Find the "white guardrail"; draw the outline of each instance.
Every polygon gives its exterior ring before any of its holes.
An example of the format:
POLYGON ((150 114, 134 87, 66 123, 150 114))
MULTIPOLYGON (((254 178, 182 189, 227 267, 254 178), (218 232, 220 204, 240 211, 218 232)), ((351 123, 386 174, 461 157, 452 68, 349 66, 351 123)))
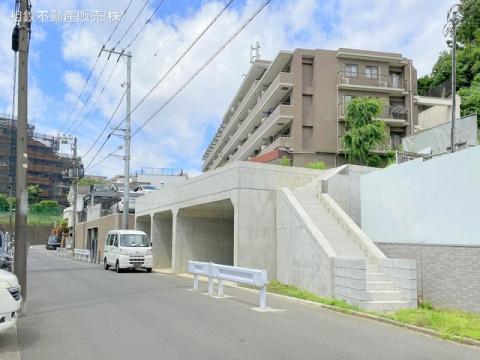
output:
POLYGON ((74 249, 74 259, 83 261, 90 262, 90 250, 86 249, 74 249))
POLYGON ((56 255, 60 257, 64 257, 67 256, 67 252, 65 248, 60 248, 60 247, 56 249, 56 255))
POLYGON ((211 297, 214 291, 214 279, 217 279, 218 283, 218 296, 222 297, 224 292, 223 281, 229 281, 257 287, 260 288, 260 309, 266 309, 266 286, 268 282, 267 271, 247 268, 216 264, 211 262, 199 262, 190 260, 188 266, 188 272, 194 275, 193 291, 198 289, 199 274, 200 275, 208 277, 208 292, 211 297))

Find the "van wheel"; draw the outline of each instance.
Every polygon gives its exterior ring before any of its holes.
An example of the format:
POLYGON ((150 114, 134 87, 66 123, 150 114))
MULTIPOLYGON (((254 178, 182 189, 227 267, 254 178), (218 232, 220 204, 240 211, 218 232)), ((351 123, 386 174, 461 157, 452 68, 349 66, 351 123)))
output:
POLYGON ((107 260, 108 259, 104 258, 104 270, 109 270, 110 266, 109 264, 108 266, 107 260))
POLYGON ((152 268, 148 268, 146 269, 147 273, 151 273, 152 272, 152 268))
POLYGON ((117 260, 115 269, 117 273, 120 273, 121 271, 118 260, 117 260))

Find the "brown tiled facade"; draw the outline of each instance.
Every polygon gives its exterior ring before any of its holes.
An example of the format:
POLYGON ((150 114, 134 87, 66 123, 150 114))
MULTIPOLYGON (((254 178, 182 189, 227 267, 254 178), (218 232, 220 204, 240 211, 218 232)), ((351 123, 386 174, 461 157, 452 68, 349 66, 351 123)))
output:
MULTIPOLYGON (((236 160, 248 160, 260 156, 271 159, 266 153, 280 149, 288 152, 294 166, 302 166, 311 161, 323 161, 329 166, 341 165, 344 161, 342 139, 345 130, 344 113, 345 105, 354 97, 374 96, 383 99, 383 109, 378 119, 386 123, 388 141, 374 151, 381 153, 399 147, 401 138, 412 133, 418 116, 413 97, 416 92, 417 75, 411 61, 400 54, 339 48, 335 50, 317 50, 296 49, 292 52, 281 51, 273 61, 258 60, 252 66, 226 113, 221 125, 204 156, 204 170, 210 170, 236 160)), ((278 158, 269 162, 279 162, 278 158)))

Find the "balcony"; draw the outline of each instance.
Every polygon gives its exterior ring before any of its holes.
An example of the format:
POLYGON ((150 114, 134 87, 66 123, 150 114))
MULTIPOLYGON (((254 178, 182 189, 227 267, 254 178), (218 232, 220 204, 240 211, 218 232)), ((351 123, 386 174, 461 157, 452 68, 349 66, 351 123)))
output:
POLYGON ((368 75, 364 73, 358 73, 341 71, 337 73, 337 87, 340 89, 365 91, 384 92, 388 92, 389 94, 404 95, 406 94, 407 84, 406 80, 401 77, 397 77, 390 74, 377 74, 376 76, 368 75))
MULTIPOLYGON (((377 118, 377 120, 384 121, 387 125, 392 126, 402 126, 400 127, 408 126, 408 110, 401 106, 390 106, 386 105, 382 107, 381 112, 377 118)), ((338 105, 338 117, 339 121, 344 121, 346 112, 346 103, 342 103, 338 105)))
POLYGON ((283 128, 293 120, 293 111, 291 105, 279 105, 271 114, 264 118, 260 126, 256 130, 237 150, 231 157, 229 161, 231 162, 237 160, 247 160, 248 158, 254 150, 259 148, 266 143, 268 138, 275 135, 283 128))
POLYGON ((270 79, 264 77, 255 83, 249 90, 238 106, 234 111, 231 117, 216 144, 210 152, 206 159, 205 163, 206 167, 210 164, 226 141, 228 142, 229 137, 235 133, 241 124, 240 119, 244 119, 249 116, 250 112, 253 111, 259 101, 261 101, 265 93, 269 91, 272 87, 275 88, 280 84, 284 84, 288 86, 293 86, 293 77, 292 73, 286 72, 279 72, 275 78, 271 77, 274 80, 268 86, 264 83, 270 79))
POLYGON ((291 148, 293 147, 293 143, 292 138, 290 135, 279 135, 281 136, 277 136, 275 140, 263 149, 262 153, 261 154, 269 152, 279 148, 291 148))
MULTIPOLYGON (((232 154, 234 152, 234 148, 239 146, 244 138, 249 138, 262 123, 265 119, 265 114, 271 114, 273 110, 277 108, 280 102, 286 97, 293 87, 292 74, 283 72, 278 74, 276 78, 268 88, 261 96, 251 109, 247 111, 246 117, 242 123, 240 123, 235 132, 229 137, 222 140, 227 142, 222 150, 217 156, 213 162, 212 167, 215 168, 221 163, 222 159, 226 158, 228 154, 232 154)), ((205 162, 208 168, 209 162, 210 161, 205 162)))

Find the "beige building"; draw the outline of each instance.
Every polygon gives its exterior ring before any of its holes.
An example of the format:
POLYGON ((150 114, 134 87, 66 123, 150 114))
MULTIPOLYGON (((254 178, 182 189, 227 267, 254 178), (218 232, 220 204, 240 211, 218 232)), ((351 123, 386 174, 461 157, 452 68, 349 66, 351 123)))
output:
POLYGON ((207 171, 237 160, 247 160, 276 163, 284 156, 292 158, 294 166, 302 166, 311 161, 323 161, 330 167, 343 164, 342 137, 345 130, 344 114, 345 106, 352 98, 362 96, 373 96, 381 98, 384 104, 379 120, 386 122, 389 141, 376 151, 385 152, 401 145, 401 138, 412 133, 417 121, 417 106, 414 101, 416 90, 417 76, 411 60, 405 58, 400 54, 340 48, 336 50, 316 50, 296 49, 292 51, 281 51, 273 61, 256 60, 248 72, 230 105, 216 134, 204 155, 203 169, 207 171))

